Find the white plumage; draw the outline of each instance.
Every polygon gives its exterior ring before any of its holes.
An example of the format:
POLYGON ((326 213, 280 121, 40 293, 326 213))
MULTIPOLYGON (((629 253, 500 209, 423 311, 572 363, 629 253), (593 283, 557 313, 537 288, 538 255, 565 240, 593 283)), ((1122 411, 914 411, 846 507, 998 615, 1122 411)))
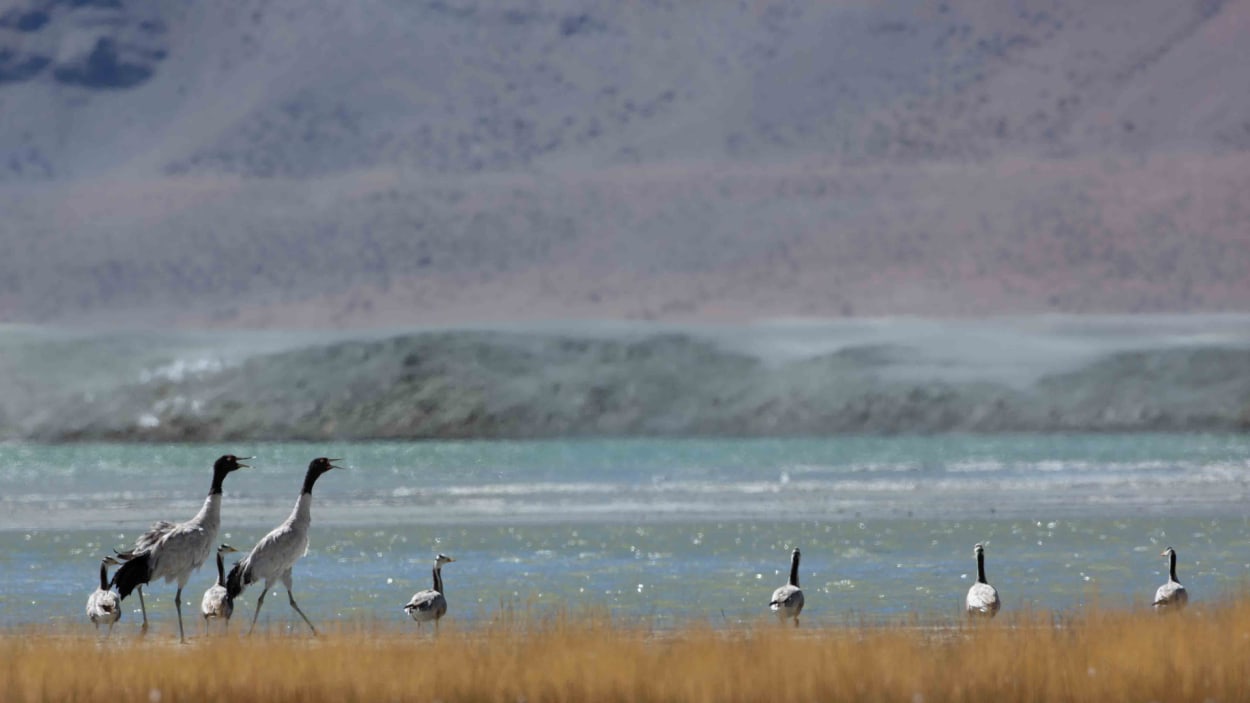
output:
POLYGON ((99 572, 100 580, 99 588, 89 595, 86 605, 86 614, 95 625, 97 629, 102 624, 108 624, 110 634, 112 627, 121 618, 121 611, 120 600, 117 593, 111 590, 111 586, 107 573, 108 566, 122 563, 109 555, 102 559, 99 572))
POLYGON ((974 548, 978 566, 978 579, 969 590, 966 599, 966 610, 969 615, 992 617, 997 613, 1000 608, 1001 604, 997 590, 987 582, 985 575, 984 560, 984 546, 978 542, 974 548))
POLYGON ((180 640, 185 642, 181 610, 181 594, 191 574, 202 565, 213 551, 219 529, 223 481, 228 474, 246 466, 235 455, 224 455, 215 462, 210 492, 199 512, 188 521, 176 524, 164 521, 158 522, 136 540, 134 549, 118 556, 126 560, 114 578, 120 598, 124 600, 132 590, 138 588, 143 612, 143 629, 147 628, 146 606, 143 602, 142 585, 161 579, 177 582, 175 605, 178 616, 180 640))
POLYGON ((233 604, 227 595, 224 565, 224 554, 239 551, 228 544, 223 544, 218 547, 216 559, 218 577, 216 582, 204 592, 201 604, 201 613, 205 621, 206 630, 211 619, 218 619, 228 626, 228 622, 233 612, 233 604))
POLYGON ((1176 574, 1176 553, 1173 548, 1169 547, 1160 555, 1169 558, 1169 581, 1157 589, 1153 605, 1156 611, 1160 612, 1183 609, 1187 605, 1188 594, 1184 586, 1178 582, 1176 574))
POLYGON ((316 629, 295 601, 292 591, 292 568, 295 562, 306 553, 308 547, 313 485, 320 476, 331 469, 343 467, 334 466, 332 462, 340 460, 321 457, 313 460, 308 467, 302 490, 292 513, 284 522, 261 539, 245 558, 235 564, 227 578, 227 598, 232 602, 250 583, 264 581, 264 590, 260 593, 249 633, 254 629, 265 596, 274 581, 279 581, 285 586, 291 607, 300 615, 316 636, 316 629))
POLYGON ((799 586, 799 567, 801 554, 799 549, 795 548, 792 553, 792 561, 788 584, 775 589, 770 602, 770 609, 776 612, 780 621, 784 623, 787 618, 793 619, 794 626, 799 627, 799 616, 804 606, 804 595, 799 586))
POLYGON ((433 620, 437 631, 439 619, 447 612, 447 603, 444 593, 444 588, 441 576, 441 569, 443 564, 455 562, 453 558, 440 553, 436 556, 436 561, 433 571, 433 588, 416 592, 403 608, 418 625, 433 620))

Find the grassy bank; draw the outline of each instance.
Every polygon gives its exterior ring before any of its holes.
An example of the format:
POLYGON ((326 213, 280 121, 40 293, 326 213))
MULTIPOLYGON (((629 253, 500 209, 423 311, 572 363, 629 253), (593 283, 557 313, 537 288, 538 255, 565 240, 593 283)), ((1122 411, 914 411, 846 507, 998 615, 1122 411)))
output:
POLYGON ((1078 615, 1006 614, 989 624, 909 625, 791 630, 770 624, 731 630, 694 626, 659 634, 592 615, 492 624, 468 630, 445 627, 438 638, 411 630, 349 623, 318 638, 273 632, 244 639, 236 635, 196 638, 190 645, 177 646, 162 634, 140 639, 127 627, 105 641, 90 634, 33 630, 11 631, 0 637, 1 699, 8 702, 229 700, 233 702, 442 700, 447 701, 799 701, 831 700, 898 701, 1229 701, 1250 699, 1250 602, 1198 607, 1176 616, 1157 616, 1149 611, 1083 613, 1078 615))

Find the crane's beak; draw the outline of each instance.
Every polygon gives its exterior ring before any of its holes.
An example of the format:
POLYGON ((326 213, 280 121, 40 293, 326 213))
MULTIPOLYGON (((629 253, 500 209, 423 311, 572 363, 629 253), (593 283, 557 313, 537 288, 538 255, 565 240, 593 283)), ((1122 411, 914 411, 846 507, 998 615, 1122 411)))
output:
POLYGON ((326 459, 330 464, 330 468, 335 469, 343 469, 347 467, 344 467, 335 465, 334 462, 342 461, 344 459, 338 458, 340 459, 326 459))
POLYGON ((243 468, 250 467, 250 465, 242 463, 243 460, 249 460, 255 457, 237 457, 236 461, 239 468, 243 468))

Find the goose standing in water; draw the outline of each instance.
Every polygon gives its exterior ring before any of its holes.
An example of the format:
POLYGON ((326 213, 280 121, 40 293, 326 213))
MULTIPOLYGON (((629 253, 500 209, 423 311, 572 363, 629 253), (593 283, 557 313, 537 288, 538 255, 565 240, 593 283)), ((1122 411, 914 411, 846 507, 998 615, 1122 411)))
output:
POLYGON ((419 626, 424 622, 434 621, 437 634, 439 621, 447 610, 447 603, 444 593, 444 588, 441 576, 441 569, 443 564, 454 562, 453 558, 440 553, 436 556, 436 561, 433 571, 433 588, 420 591, 414 594, 410 600, 403 608, 419 626))
POLYGON ((800 549, 795 548, 792 553, 791 569, 788 584, 780 587, 775 590, 769 605, 771 610, 777 612, 780 621, 784 623, 787 618, 793 619, 794 626, 799 627, 799 616, 804 606, 804 595, 799 586, 800 549))
POLYGON ((180 641, 185 642, 181 610, 182 591, 192 573, 200 567, 212 553, 219 532, 223 482, 228 474, 246 466, 239 460, 250 458, 224 455, 215 462, 210 492, 199 512, 189 520, 178 524, 162 521, 156 523, 136 541, 134 549, 126 553, 118 553, 125 562, 114 576, 120 600, 124 599, 138 587, 143 615, 143 630, 147 628, 146 606, 143 602, 142 586, 155 580, 176 581, 175 607, 178 615, 180 641))
POLYGON ((1173 548, 1169 547, 1160 555, 1169 558, 1169 581, 1158 588, 1154 599, 1153 606, 1158 613, 1172 610, 1180 610, 1186 606, 1188 599, 1188 594, 1184 586, 1178 582, 1176 574, 1176 553, 1173 548))
POLYGON ((978 568, 978 579, 969 590, 966 599, 966 610, 969 615, 992 617, 998 612, 1001 604, 997 590, 987 582, 985 574, 984 559, 984 546, 978 542, 974 547, 978 568))
POLYGON ((121 618, 120 600, 117 593, 111 590, 111 586, 107 572, 108 566, 122 563, 111 556, 107 556, 102 559, 100 567, 100 583, 99 588, 90 594, 86 606, 86 613, 91 621, 95 624, 97 631, 100 624, 107 624, 110 635, 113 625, 121 618))
POLYGON ((201 612, 205 622, 205 628, 207 632, 210 620, 219 618, 223 623, 223 629, 228 627, 228 623, 233 611, 233 604, 227 597, 226 581, 224 566, 224 555, 239 551, 228 544, 221 544, 217 550, 216 559, 218 577, 216 582, 203 595, 201 606, 201 612))
POLYGON ((274 581, 280 581, 286 588, 290 605, 301 617, 316 637, 317 631, 295 601, 292 591, 292 569, 295 562, 308 551, 311 517, 312 488, 319 477, 332 469, 341 468, 332 463, 340 460, 321 457, 310 461, 297 502, 289 517, 256 544, 248 555, 234 565, 227 577, 227 598, 231 603, 251 583, 263 581, 265 586, 259 595, 249 634, 253 631, 265 597, 274 581))

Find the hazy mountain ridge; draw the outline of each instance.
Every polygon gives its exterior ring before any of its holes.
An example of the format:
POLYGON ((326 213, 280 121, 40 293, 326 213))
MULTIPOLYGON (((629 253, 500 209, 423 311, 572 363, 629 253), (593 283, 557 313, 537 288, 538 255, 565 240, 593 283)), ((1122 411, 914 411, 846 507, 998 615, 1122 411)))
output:
POLYGON ((635 436, 814 436, 854 433, 1099 431, 1236 431, 1250 428, 1250 333, 1243 316, 1202 321, 1077 319, 940 324, 914 321, 717 328, 687 331, 650 327, 519 332, 511 330, 444 330, 357 338, 122 335, 49 338, 46 332, 2 336, 5 387, 0 395, 0 437, 49 441, 84 440, 206 441, 635 436), (62 371, 56 378, 40 371, 49 365, 62 371))
POLYGON ((520 318, 718 319, 779 316, 1244 310, 1250 305, 1250 212, 1241 202, 1250 174, 1250 2, 1055 3, 1040 9, 981 2, 802 3, 362 2, 135 3, 28 0, 0 7, 0 109, 0 239, 13 254, 0 261, 0 320, 84 320, 240 326, 361 326, 520 318), (100 80, 59 80, 60 60, 100 80), (143 65, 120 84, 104 68, 143 65), (18 77, 13 71, 42 55, 48 64, 18 77))

